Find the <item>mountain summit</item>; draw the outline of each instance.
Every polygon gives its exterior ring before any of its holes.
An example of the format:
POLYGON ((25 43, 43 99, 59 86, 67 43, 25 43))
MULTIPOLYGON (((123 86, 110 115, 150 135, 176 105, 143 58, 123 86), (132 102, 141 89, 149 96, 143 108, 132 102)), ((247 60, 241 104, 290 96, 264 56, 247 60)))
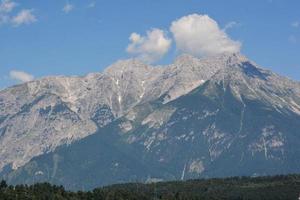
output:
POLYGON ((48 77, 8 88, 0 92, 0 175, 11 183, 31 183, 39 181, 47 181, 57 184, 62 184, 71 189, 92 188, 96 186, 133 181, 171 180, 204 177, 217 177, 243 175, 251 176, 299 172, 300 162, 299 154, 300 136, 298 132, 300 128, 300 84, 262 68, 241 54, 225 54, 217 56, 199 59, 189 55, 179 56, 172 65, 160 66, 150 66, 134 59, 119 61, 100 73, 93 73, 83 77, 48 77))

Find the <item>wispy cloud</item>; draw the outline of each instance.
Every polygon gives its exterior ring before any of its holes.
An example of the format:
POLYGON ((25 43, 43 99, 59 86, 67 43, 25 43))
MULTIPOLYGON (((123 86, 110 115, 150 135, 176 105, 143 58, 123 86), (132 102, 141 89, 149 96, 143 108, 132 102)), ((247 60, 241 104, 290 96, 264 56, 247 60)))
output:
POLYGON ((31 9, 23 9, 25 10, 21 10, 16 16, 11 19, 11 23, 15 26, 19 26, 23 24, 30 24, 36 22, 37 20, 35 16, 34 14, 33 16, 33 10, 31 9))
POLYGON ((288 39, 289 42, 293 44, 296 44, 298 41, 295 35, 290 35, 288 39))
POLYGON ((11 25, 17 27, 24 24, 30 24, 36 22, 37 20, 36 16, 33 14, 34 10, 32 9, 23 9, 20 11, 15 15, 11 14, 14 12, 12 12, 19 4, 13 1, 9 0, 2 0, 0 4, 0 25, 7 24, 7 25, 11 25))
POLYGON ((19 82, 23 82, 21 83, 31 81, 34 79, 34 76, 23 71, 13 70, 11 72, 10 70, 9 76, 10 78, 19 82))
POLYGON ((67 13, 71 12, 74 8, 74 5, 69 3, 66 3, 63 8, 63 10, 62 8, 63 12, 67 13))
POLYGON ((90 3, 89 3, 87 7, 90 8, 94 8, 96 6, 96 2, 92 2, 90 3))
POLYGON ((300 22, 299 21, 295 21, 291 23, 291 26, 295 28, 299 28, 300 26, 300 22))
POLYGON ((129 38, 131 42, 126 49, 128 53, 135 55, 141 60, 148 63, 152 63, 162 58, 168 51, 171 45, 171 39, 167 37, 164 31, 159 29, 152 29, 151 31, 147 31, 147 35, 145 36, 141 36, 140 34, 136 33, 132 33, 129 38))
POLYGON ((7 24, 8 23, 10 19, 9 16, 5 15, 1 15, 0 13, 0 25, 5 24, 7 24))
POLYGON ((239 25, 239 23, 235 21, 231 21, 226 24, 225 25, 223 29, 224 33, 225 32, 229 29, 233 28, 239 25))
POLYGON ((13 11, 13 10, 17 5, 17 3, 9 0, 2 0, 0 3, 0 25, 9 23, 10 19, 10 17, 9 13, 13 11))
POLYGON ((16 2, 9 0, 2 0, 0 6, 0 13, 8 13, 12 11, 18 4, 16 2))

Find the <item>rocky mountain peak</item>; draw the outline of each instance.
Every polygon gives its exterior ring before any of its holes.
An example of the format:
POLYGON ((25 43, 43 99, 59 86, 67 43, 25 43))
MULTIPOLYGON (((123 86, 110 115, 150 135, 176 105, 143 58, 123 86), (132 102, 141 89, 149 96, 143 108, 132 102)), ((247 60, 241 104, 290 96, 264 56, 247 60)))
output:
POLYGON ((222 53, 224 54, 210 56, 208 57, 202 58, 198 58, 189 54, 183 54, 179 56, 175 59, 174 65, 192 65, 198 63, 209 64, 211 65, 215 64, 219 64, 223 66, 239 64, 245 62, 250 62, 250 61, 247 57, 240 53, 222 53))
POLYGON ((181 65, 188 64, 196 62, 199 62, 200 59, 193 56, 189 54, 182 54, 180 55, 175 59, 174 64, 177 65, 181 65))
POLYGON ((249 59, 247 57, 240 53, 225 53, 221 54, 217 56, 208 58, 209 59, 215 60, 219 60, 225 62, 229 64, 238 64, 249 61, 249 59))
POLYGON ((148 65, 137 59, 129 59, 125 60, 121 60, 111 65, 104 70, 104 73, 107 74, 115 76, 115 75, 119 76, 122 74, 127 72, 140 73, 151 71, 152 67, 148 65))
MULTIPOLYGON (((141 104, 144 109, 144 105, 158 100, 167 106, 181 97, 186 95, 197 88, 203 86, 204 95, 211 97, 219 96, 221 100, 225 94, 230 94, 241 103, 246 105, 245 98, 261 102, 265 106, 281 113, 285 112, 300 113, 300 86, 298 82, 294 82, 259 67, 240 53, 225 54, 204 58, 198 58, 185 54, 178 56, 174 63, 166 66, 153 66, 145 64, 136 59, 121 60, 113 64, 100 73, 92 73, 82 77, 47 77, 0 91, 0 146, 4 148, 0 149, 0 169, 11 163, 14 169, 21 167, 34 157, 49 151, 54 151, 56 147, 67 143, 71 143, 93 134, 97 129, 105 126, 131 112, 141 104)), ((126 130, 134 129, 132 122, 123 124, 126 130)), ((208 112, 207 108, 203 113, 215 113, 217 109, 208 112)), ((154 115, 148 119, 160 120, 154 115)), ((139 118, 137 114, 131 120, 139 118)))

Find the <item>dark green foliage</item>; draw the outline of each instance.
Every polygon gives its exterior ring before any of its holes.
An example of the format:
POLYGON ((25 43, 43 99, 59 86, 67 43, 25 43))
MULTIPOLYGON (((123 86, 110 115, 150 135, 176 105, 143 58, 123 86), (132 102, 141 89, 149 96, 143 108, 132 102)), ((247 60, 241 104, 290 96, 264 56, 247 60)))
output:
POLYGON ((93 191, 77 191, 79 192, 66 191, 63 186, 50 185, 49 183, 40 183, 29 186, 25 185, 8 186, 4 180, 0 184, 0 200, 57 200, 155 200, 217 200, 253 200, 297 200, 300 190, 300 175, 288 175, 286 176, 260 177, 255 178, 243 177, 237 177, 222 179, 211 179, 191 180, 183 182, 166 182, 147 184, 132 183, 116 185, 94 189, 93 191))
POLYGON ((7 186, 7 184, 3 179, 0 183, 0 189, 5 189, 7 186))

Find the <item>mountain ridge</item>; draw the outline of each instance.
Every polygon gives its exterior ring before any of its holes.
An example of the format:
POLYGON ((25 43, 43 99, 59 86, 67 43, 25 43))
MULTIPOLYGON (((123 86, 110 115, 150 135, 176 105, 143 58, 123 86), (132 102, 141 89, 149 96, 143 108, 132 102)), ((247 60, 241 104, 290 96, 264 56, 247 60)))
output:
MULTIPOLYGON (((127 181, 134 178, 145 181, 150 177, 166 180, 233 175, 240 174, 251 175, 255 173, 264 174, 269 166, 276 164, 277 168, 268 172, 296 172, 300 161, 291 159, 300 140, 297 132, 300 115, 300 84, 296 82, 259 67, 253 62, 241 54, 225 54, 214 57, 199 59, 186 54, 177 58, 174 63, 166 66, 149 66, 134 59, 116 62, 101 73, 92 73, 82 77, 48 77, 19 85, 0 91, 0 145, 4 147, 0 152, 0 168, 3 169, 11 165, 11 170, 2 175, 12 182, 22 181, 31 183, 38 172, 45 174, 45 166, 52 171, 54 180, 41 175, 40 181, 55 181, 60 184, 69 183, 72 178, 67 175, 67 168, 63 167, 67 162, 71 166, 77 163, 79 167, 73 168, 79 174, 84 174, 82 170, 86 169, 82 163, 93 163, 91 170, 93 174, 96 167, 104 171, 101 176, 105 181, 92 183, 101 185, 110 184, 114 181, 127 181), (105 152, 103 163, 108 167, 112 161, 107 155, 113 154, 116 160, 121 159, 122 163, 117 161, 113 163, 120 177, 111 178, 104 176, 113 172, 105 168, 100 161, 83 155, 75 159, 72 154, 82 155, 78 151, 85 148, 88 143, 97 158, 101 151, 105 152), (128 163, 119 156, 125 153, 132 163, 128 163), (236 172, 219 168, 225 164, 236 172), (262 162, 261 168, 254 165, 253 161, 262 162), (133 172, 134 163, 142 168, 133 172), (62 164, 62 168, 52 167, 57 165, 57 161, 62 164), (60 177, 65 177, 61 180, 55 172, 61 170, 60 177), (63 158, 64 164, 56 158, 63 158), (236 166, 230 166, 234 163, 241 163, 236 166), (115 150, 115 143, 120 150, 115 150), (154 170, 147 169, 150 165, 154 170), (105 145, 107 149, 98 146, 105 145), (296 163, 294 168, 290 163, 296 163), (284 170, 285 164, 289 170, 284 170), (70 155, 67 151, 74 152, 70 155)), ((75 185, 69 187, 78 187, 78 180, 73 180, 75 185)))

